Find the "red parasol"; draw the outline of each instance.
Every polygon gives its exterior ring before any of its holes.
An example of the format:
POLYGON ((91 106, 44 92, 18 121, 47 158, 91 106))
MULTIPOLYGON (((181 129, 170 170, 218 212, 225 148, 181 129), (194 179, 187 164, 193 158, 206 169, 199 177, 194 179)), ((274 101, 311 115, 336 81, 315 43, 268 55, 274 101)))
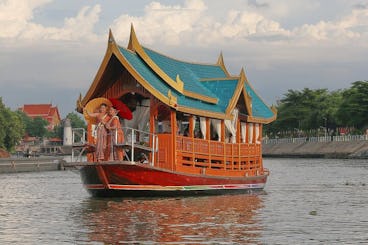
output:
POLYGON ((128 106, 118 99, 114 98, 109 98, 112 104, 115 109, 119 110, 119 111, 118 115, 122 118, 129 120, 131 120, 133 117, 132 113, 128 107, 128 106))

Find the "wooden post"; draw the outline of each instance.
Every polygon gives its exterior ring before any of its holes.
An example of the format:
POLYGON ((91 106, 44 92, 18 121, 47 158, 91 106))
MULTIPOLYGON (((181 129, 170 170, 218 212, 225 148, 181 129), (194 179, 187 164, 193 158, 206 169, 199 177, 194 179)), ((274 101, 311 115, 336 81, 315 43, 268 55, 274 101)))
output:
POLYGON ((210 123, 210 119, 208 118, 206 118, 206 137, 208 144, 208 160, 209 168, 211 168, 211 133, 210 128, 211 130, 210 123))
POLYGON ((194 136, 193 132, 195 131, 193 130, 195 126, 194 124, 193 126, 193 115, 190 115, 189 118, 189 130, 188 134, 189 132, 189 137, 193 138, 194 136))
MULTIPOLYGON (((155 127, 157 107, 156 107, 154 102, 152 101, 155 100, 151 98, 150 101, 150 132, 151 134, 155 134, 155 127)), ((150 159, 150 163, 154 165, 156 164, 158 157, 157 158, 158 153, 159 152, 155 153, 151 152, 149 157, 150 159)), ((151 149, 154 145, 154 151, 157 147, 157 143, 156 139, 150 136, 149 138, 149 142, 151 149)))
POLYGON ((241 155, 240 145, 241 141, 241 123, 239 117, 237 120, 237 147, 238 153, 237 151, 238 168, 240 171, 241 155))
POLYGON ((226 169, 226 151, 225 136, 225 124, 224 120, 221 120, 221 141, 223 145, 223 165, 226 169))
POLYGON ((176 170, 177 158, 176 140, 177 128, 176 111, 173 109, 170 110, 171 114, 171 127, 172 145, 172 170, 174 171, 176 170))
POLYGON ((192 156, 191 158, 192 164, 193 167, 195 163, 194 146, 194 130, 195 124, 194 126, 193 120, 194 116, 192 115, 190 115, 189 118, 189 130, 188 134, 191 139, 192 147, 192 156))

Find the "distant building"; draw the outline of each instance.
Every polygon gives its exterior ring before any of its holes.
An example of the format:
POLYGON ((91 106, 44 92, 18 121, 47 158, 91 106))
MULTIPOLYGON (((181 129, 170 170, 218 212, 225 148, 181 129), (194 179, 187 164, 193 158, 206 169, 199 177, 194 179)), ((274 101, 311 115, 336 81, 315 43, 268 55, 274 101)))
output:
POLYGON ((71 146, 73 142, 72 137, 72 131, 71 122, 69 118, 66 118, 64 122, 64 128, 63 141, 63 145, 66 146, 71 146))
POLYGON ((50 131, 54 129, 54 127, 59 125, 61 121, 60 115, 57 106, 52 106, 52 104, 26 104, 22 107, 18 109, 23 112, 27 115, 32 118, 40 117, 44 119, 49 123, 47 127, 48 130, 50 131))

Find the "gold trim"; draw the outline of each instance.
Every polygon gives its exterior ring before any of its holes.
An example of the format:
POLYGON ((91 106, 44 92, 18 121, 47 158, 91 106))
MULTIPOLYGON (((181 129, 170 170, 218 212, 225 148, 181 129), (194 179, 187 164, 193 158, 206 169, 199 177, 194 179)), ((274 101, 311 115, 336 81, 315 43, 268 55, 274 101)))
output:
POLYGON ((185 89, 183 94, 185 95, 185 96, 200 100, 206 102, 214 104, 217 104, 218 103, 218 99, 216 98, 211 97, 196 93, 191 91, 186 90, 185 89))
POLYGON ((139 42, 136 36, 133 25, 131 27, 131 31, 130 40, 128 45, 128 49, 129 49, 136 52, 155 73, 160 77, 174 89, 180 93, 182 94, 184 85, 182 81, 181 80, 175 81, 168 76, 151 58, 147 55, 142 47, 139 42))
POLYGON ((219 119, 232 119, 232 115, 226 115, 223 113, 218 113, 205 110, 197 109, 192 108, 178 105, 177 110, 178 111, 198 116, 202 116, 210 118, 219 119))
MULTIPOLYGON (((263 104, 267 106, 267 104, 265 102, 262 98, 262 97, 258 95, 258 94, 254 88, 249 82, 244 72, 244 76, 245 80, 244 82, 249 85, 249 86, 262 102, 263 104)), ((277 112, 276 108, 269 107, 274 114, 274 116, 268 119, 265 119, 266 123, 264 124, 269 123, 273 121, 276 120, 277 116, 277 112)), ((244 85, 244 89, 245 91, 245 87, 244 85)), ((249 95, 248 95, 249 97, 251 96, 249 95)))
POLYGON ((232 97, 229 102, 228 106, 225 112, 227 114, 231 114, 232 111, 235 107, 239 99, 241 93, 244 86, 244 77, 240 76, 238 82, 238 83, 236 87, 232 97))
POLYGON ((247 92, 244 86, 243 87, 243 94, 246 108, 249 115, 252 115, 253 114, 252 109, 252 98, 247 92))
POLYGON ((184 84, 182 80, 181 81, 180 77, 178 73, 176 77, 176 82, 180 88, 180 90, 184 91, 184 84))
MULTIPOLYGON (((158 91, 142 77, 141 76, 130 64, 125 58, 120 51, 117 46, 117 45, 112 46, 113 51, 112 52, 121 63, 124 67, 133 77, 135 79, 150 93, 165 104, 169 106, 173 106, 170 103, 170 98, 164 95, 158 91)), ((171 100, 173 99, 172 97, 171 100)))
MULTIPOLYGON (((80 95, 77 101, 77 110, 81 110, 92 97, 95 92, 113 54, 134 78, 139 83, 151 94, 163 103, 182 112, 200 116, 204 116, 212 118, 223 119, 232 119, 231 111, 235 107, 241 92, 244 94, 247 108, 250 107, 249 101, 251 100, 250 96, 247 93, 244 84, 245 82, 254 90, 247 80, 244 70, 243 68, 239 77, 231 77, 216 79, 201 79, 201 81, 222 80, 238 79, 239 81, 227 108, 225 114, 213 112, 177 105, 177 97, 172 94, 170 89, 167 96, 160 93, 143 78, 130 64, 125 58, 118 47, 110 30, 109 32, 108 45, 105 55, 90 87, 83 99, 82 99, 80 95)), ((183 89, 184 84, 181 80, 178 74, 175 82, 165 74, 148 56, 140 45, 137 39, 132 24, 131 31, 131 35, 128 46, 128 51, 137 53, 143 59, 147 62, 144 58, 150 60, 151 64, 147 63, 164 81, 170 80, 174 89, 186 96, 215 104, 218 103, 218 99, 216 98, 206 96, 189 91, 183 89), (158 74, 156 68, 160 71, 158 74)), ((277 116, 277 110, 273 107, 271 109, 274 113, 274 117, 266 119, 253 117, 252 115, 247 116, 247 121, 259 123, 269 123, 275 120, 277 116)), ((221 54, 219 58, 218 65, 221 65, 221 54)), ((259 97, 262 101, 265 104, 263 100, 259 97)))
POLYGON ((270 118, 265 119, 263 118, 253 117, 251 116, 247 116, 247 122, 257 123, 266 124, 273 122, 275 119, 276 121, 277 116, 275 113, 274 116, 270 118))
POLYGON ((172 94, 170 89, 169 88, 168 93, 169 105, 173 107, 177 107, 177 97, 172 94))
POLYGON ((134 52, 135 52, 134 46, 133 43, 134 39, 133 41, 133 37, 136 37, 135 31, 132 22, 131 24, 131 29, 130 33, 129 42, 127 48, 128 49, 134 52))
POLYGON ((239 79, 239 76, 228 76, 230 77, 220 78, 202 78, 198 80, 201 82, 205 82, 209 81, 207 82, 216 81, 223 81, 234 80, 239 79))
POLYGON ((217 104, 218 102, 218 98, 208 96, 204 96, 195 92, 189 91, 184 89, 184 82, 180 78, 179 74, 176 75, 176 79, 175 81, 162 70, 147 54, 142 47, 139 42, 135 33, 133 25, 131 27, 131 33, 128 48, 129 49, 136 52, 153 71, 171 87, 180 93, 193 98, 201 100, 208 103, 217 104))

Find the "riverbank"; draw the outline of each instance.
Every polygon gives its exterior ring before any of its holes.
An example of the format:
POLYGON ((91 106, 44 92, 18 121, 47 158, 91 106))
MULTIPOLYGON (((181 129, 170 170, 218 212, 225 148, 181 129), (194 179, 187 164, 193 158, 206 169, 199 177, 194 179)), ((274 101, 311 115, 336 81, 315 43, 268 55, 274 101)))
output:
POLYGON ((54 171, 59 170, 63 170, 65 161, 64 162, 63 157, 33 157, 31 158, 0 158, 0 174, 3 173, 27 172, 54 171))
POLYGON ((268 144, 263 144, 262 148, 264 157, 288 157, 311 158, 338 158, 345 159, 343 158, 362 159, 368 159, 368 141, 353 141, 345 142, 333 141, 328 142, 297 142, 293 143, 289 142, 282 143, 268 144))

